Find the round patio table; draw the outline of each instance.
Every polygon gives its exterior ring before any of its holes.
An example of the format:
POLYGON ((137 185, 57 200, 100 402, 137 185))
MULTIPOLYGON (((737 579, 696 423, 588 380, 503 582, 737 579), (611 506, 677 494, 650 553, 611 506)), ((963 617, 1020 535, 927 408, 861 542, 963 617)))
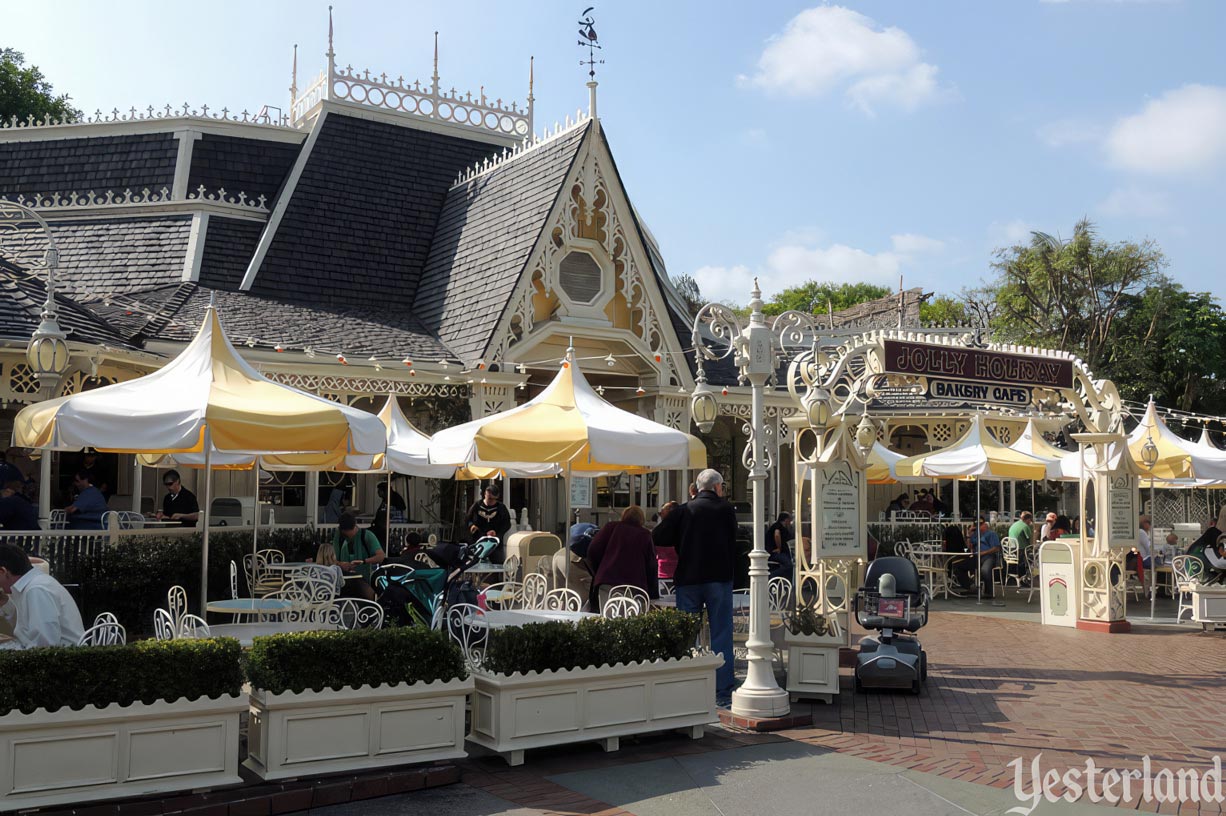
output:
POLYGON ((288 611, 293 607, 288 600, 272 598, 238 598, 236 599, 225 599, 208 602, 207 612, 237 615, 264 613, 276 613, 288 611))
POLYGON ((265 622, 257 623, 224 624, 210 627, 210 633, 212 637, 229 637, 237 639, 243 648, 250 648, 255 637, 265 636, 284 633, 292 633, 312 631, 336 631, 342 628, 335 624, 312 622, 265 622))
MULTIPOLYGON (((734 611, 739 610, 744 610, 749 608, 750 602, 748 593, 739 591, 733 593, 732 604, 734 611)), ((676 594, 669 595, 662 595, 658 598, 651 601, 652 606, 667 608, 676 608, 676 594)))
POLYGON ((594 613, 557 610, 525 609, 517 610, 485 611, 484 620, 490 628, 500 628, 525 625, 530 623, 551 622, 557 621, 575 623, 587 618, 601 617, 594 613))

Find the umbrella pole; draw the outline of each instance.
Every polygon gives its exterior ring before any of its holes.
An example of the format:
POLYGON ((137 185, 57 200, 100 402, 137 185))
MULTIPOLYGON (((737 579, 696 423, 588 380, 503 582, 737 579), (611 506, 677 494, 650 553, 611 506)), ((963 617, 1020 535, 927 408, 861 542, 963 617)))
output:
POLYGON ((977 562, 976 571, 977 603, 982 605, 982 543, 980 539, 983 533, 979 530, 979 525, 981 514, 981 495, 980 480, 976 477, 976 516, 974 521, 976 536, 976 558, 977 562))
POLYGON ((211 482, 212 448, 210 429, 206 427, 204 434, 205 468, 204 502, 203 517, 204 526, 202 542, 201 607, 200 611, 201 617, 206 617, 207 611, 208 574, 209 550, 209 529, 211 522, 211 482))
MULTIPOLYGON (((1156 507, 1155 502, 1153 473, 1151 469, 1150 478, 1150 514, 1151 524, 1150 533, 1151 563, 1149 571, 1151 586, 1151 621, 1155 619, 1156 611, 1156 580, 1157 574, 1155 570, 1157 559, 1155 554, 1157 550, 1157 545, 1153 535, 1154 530, 1153 525, 1154 511, 1156 507)), ((1137 559, 1142 559, 1142 554, 1138 552, 1137 559)))
POLYGON ((390 468, 387 473, 387 480, 386 484, 387 492, 385 503, 385 536, 383 541, 385 553, 390 551, 390 520, 392 509, 392 473, 390 468))
POLYGON ((253 516, 252 565, 251 571, 246 575, 250 584, 249 593, 251 597, 255 598, 255 578, 258 553, 258 532, 261 511, 259 499, 259 462, 258 457, 253 464, 253 505, 254 509, 253 516))
MULTIPOLYGON (((564 567, 564 578, 565 588, 570 589, 569 583, 570 571, 569 530, 571 526, 571 491, 572 469, 571 463, 569 461, 566 466, 565 491, 565 512, 562 539, 562 547, 565 552, 564 567)), ((588 599, 583 599, 585 605, 588 599)))

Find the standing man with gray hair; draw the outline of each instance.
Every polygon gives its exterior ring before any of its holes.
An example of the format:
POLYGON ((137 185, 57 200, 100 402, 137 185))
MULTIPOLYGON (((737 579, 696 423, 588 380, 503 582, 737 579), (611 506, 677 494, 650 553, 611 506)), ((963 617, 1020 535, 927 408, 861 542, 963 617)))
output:
POLYGON ((708 616, 712 649, 724 656, 724 664, 716 671, 716 703, 723 707, 730 706, 735 677, 733 660, 732 615, 733 588, 738 552, 736 544, 737 519, 733 506, 723 498, 724 482, 718 470, 706 469, 696 479, 697 495, 668 514, 660 523, 662 541, 674 543, 678 558, 674 578, 678 610, 698 614, 705 608, 708 616))

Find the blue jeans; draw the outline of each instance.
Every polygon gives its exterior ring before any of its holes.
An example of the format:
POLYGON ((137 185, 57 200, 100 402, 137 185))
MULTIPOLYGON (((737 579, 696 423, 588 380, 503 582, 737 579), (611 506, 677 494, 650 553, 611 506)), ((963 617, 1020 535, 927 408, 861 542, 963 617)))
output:
POLYGON ((724 664, 716 670, 716 699, 721 701, 730 698, 735 684, 732 629, 732 603, 733 583, 729 581, 676 586, 677 609, 688 613, 699 614, 705 606, 708 616, 712 651, 724 655, 724 664))

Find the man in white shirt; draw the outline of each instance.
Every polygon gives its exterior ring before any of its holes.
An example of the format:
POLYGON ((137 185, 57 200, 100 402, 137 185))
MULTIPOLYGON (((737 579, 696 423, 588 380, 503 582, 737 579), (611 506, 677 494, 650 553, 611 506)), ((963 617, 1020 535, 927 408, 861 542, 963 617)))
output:
POLYGON ((48 646, 76 646, 83 634, 84 630, 81 616, 75 602, 64 587, 53 578, 33 568, 27 555, 19 546, 0 542, 0 615, 13 626, 13 638, 0 643, 0 649, 24 649, 48 646))
POLYGON ((1042 525, 1040 533, 1040 540, 1044 541, 1048 540, 1048 537, 1053 524, 1056 522, 1058 515, 1053 512, 1049 512, 1045 519, 1045 523, 1042 525))
POLYGON ((1139 527, 1137 541, 1137 547, 1142 563, 1145 568, 1149 568, 1151 565, 1152 541, 1150 536, 1151 526, 1151 521, 1150 517, 1146 515, 1141 515, 1139 522, 1139 527))

